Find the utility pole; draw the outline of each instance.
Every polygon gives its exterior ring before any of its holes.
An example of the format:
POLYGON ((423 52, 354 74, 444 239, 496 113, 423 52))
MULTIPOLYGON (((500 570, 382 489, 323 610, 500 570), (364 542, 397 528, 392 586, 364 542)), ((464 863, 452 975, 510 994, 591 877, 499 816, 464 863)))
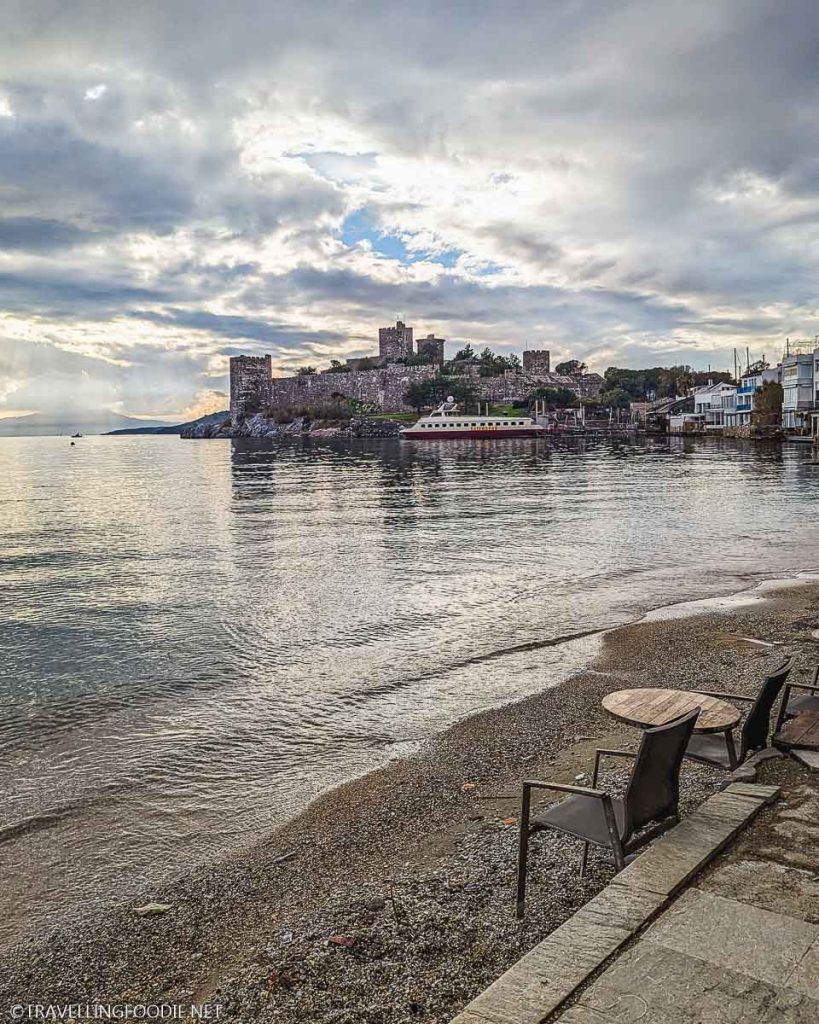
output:
POLYGON ((750 368, 750 361, 749 348, 750 347, 746 346, 746 372, 749 372, 750 368))

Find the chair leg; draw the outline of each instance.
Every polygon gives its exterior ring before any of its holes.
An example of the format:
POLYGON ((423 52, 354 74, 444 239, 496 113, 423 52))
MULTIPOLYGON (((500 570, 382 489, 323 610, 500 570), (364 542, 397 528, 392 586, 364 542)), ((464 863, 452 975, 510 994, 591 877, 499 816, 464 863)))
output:
POLYGON ((619 872, 625 868, 626 864, 625 856, 622 844, 619 840, 612 844, 612 850, 614 858, 616 870, 619 872))
POLYGON ((786 686, 780 700, 780 705, 773 732, 774 735, 778 734, 782 726, 787 714, 787 706, 790 694, 790 689, 786 684, 786 686))
POLYGON ((527 875, 527 867, 529 834, 528 825, 521 821, 520 825, 517 870, 516 919, 520 920, 524 918, 527 875))
POLYGON ((586 873, 587 867, 589 848, 590 844, 584 840, 581 854, 580 873, 580 879, 584 878, 586 873))
POLYGON ((524 917, 527 874, 528 846, 530 832, 529 825, 531 792, 530 788, 524 783, 521 796, 521 804, 519 826, 519 835, 517 873, 516 917, 519 921, 524 917))
POLYGON ((729 767, 732 771, 738 767, 738 759, 732 730, 728 730, 725 734, 726 745, 729 764, 729 767))

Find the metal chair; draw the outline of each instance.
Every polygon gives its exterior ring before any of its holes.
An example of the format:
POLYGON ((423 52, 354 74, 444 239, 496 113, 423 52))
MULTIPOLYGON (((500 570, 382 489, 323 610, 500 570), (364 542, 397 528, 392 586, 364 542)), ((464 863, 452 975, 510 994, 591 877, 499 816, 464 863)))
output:
POLYGON ((779 712, 774 730, 774 734, 779 732, 786 718, 790 717, 803 711, 819 711, 819 665, 818 663, 813 672, 811 684, 797 683, 787 683, 784 688, 779 712), (792 699, 790 694, 794 690, 807 691, 792 699))
POLYGON ((752 705, 740 728, 740 747, 737 753, 732 728, 718 733, 703 734, 699 733, 692 735, 685 756, 690 759, 732 771, 742 763, 748 755, 767 746, 769 738, 771 712, 793 666, 794 658, 789 656, 783 664, 765 678, 756 696, 699 690, 703 694, 732 702, 742 702, 752 705))
POLYGON ((524 913, 529 838, 534 832, 550 829, 581 839, 583 843, 580 872, 581 878, 585 872, 590 844, 610 850, 618 871, 623 869, 626 857, 678 822, 679 780, 680 766, 698 714, 698 709, 666 725, 644 730, 638 752, 598 749, 596 753, 591 788, 532 780, 524 781, 522 791, 518 859, 516 916, 520 919, 524 913), (601 759, 604 755, 633 758, 634 764, 624 797, 619 799, 596 787, 601 759), (553 805, 534 817, 530 816, 531 793, 533 789, 544 789, 569 794, 567 798, 553 805), (653 822, 654 827, 642 831, 653 822))

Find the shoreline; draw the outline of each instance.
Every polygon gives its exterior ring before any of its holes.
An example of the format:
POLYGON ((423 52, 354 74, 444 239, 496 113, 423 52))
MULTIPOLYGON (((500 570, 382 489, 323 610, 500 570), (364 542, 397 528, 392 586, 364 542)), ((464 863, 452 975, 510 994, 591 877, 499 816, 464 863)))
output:
MULTIPOLYGON (((631 624, 605 630, 593 663, 563 682, 517 701, 471 715, 425 741, 420 750, 323 793, 298 816, 252 846, 158 889, 151 898, 171 908, 157 916, 139 917, 129 905, 104 911, 95 923, 81 915, 58 931, 33 937, 0 953, 0 993, 10 1002, 223 1001, 223 1018, 293 1021, 446 1021, 478 990, 592 896, 608 879, 610 870, 596 860, 587 879, 577 880, 574 852, 565 860, 565 844, 543 843, 546 854, 533 860, 532 905, 523 926, 510 920, 518 782, 525 774, 572 780, 588 768, 594 747, 634 745, 635 732, 608 719, 599 708, 600 695, 627 682, 744 690, 788 648, 758 649, 731 638, 731 625, 747 636, 788 641, 819 652, 806 627, 819 624, 819 586, 812 578, 758 582, 733 595, 703 599, 712 606, 678 618, 650 612, 631 624), (396 970, 403 976, 401 986, 385 977, 396 970), (738 606, 723 607, 744 595, 738 606)), ((692 769, 684 803, 700 802, 724 776, 708 768, 692 769)))

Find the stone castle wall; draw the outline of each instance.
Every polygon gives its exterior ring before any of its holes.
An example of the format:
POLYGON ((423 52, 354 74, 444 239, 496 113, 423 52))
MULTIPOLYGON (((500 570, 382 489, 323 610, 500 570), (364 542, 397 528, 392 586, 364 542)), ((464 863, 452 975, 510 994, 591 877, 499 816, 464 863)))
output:
MULTIPOLYGON (((412 382, 431 379, 437 375, 438 367, 429 365, 411 366, 391 364, 380 368, 345 372, 329 372, 284 378, 270 378, 270 356, 264 357, 235 357, 230 360, 231 380, 231 414, 241 416, 260 408, 281 409, 296 409, 340 397, 357 400, 386 412, 408 411, 402 397, 412 382)), ((586 397, 593 397, 599 394, 602 378, 592 374, 581 378, 542 372, 533 373, 510 369, 496 377, 480 377, 477 366, 467 366, 463 375, 452 380, 468 380, 481 401, 502 402, 525 399, 539 388, 568 388, 586 397)))
POLYGON ((410 384, 414 381, 429 379, 435 376, 436 368, 432 366, 407 366, 400 364, 391 364, 382 368, 366 370, 352 370, 348 372, 330 372, 286 378, 276 378, 272 379, 271 404, 272 408, 290 408, 333 399, 339 396, 360 401, 376 407, 385 412, 399 412, 407 409, 403 401, 403 396, 410 384))

